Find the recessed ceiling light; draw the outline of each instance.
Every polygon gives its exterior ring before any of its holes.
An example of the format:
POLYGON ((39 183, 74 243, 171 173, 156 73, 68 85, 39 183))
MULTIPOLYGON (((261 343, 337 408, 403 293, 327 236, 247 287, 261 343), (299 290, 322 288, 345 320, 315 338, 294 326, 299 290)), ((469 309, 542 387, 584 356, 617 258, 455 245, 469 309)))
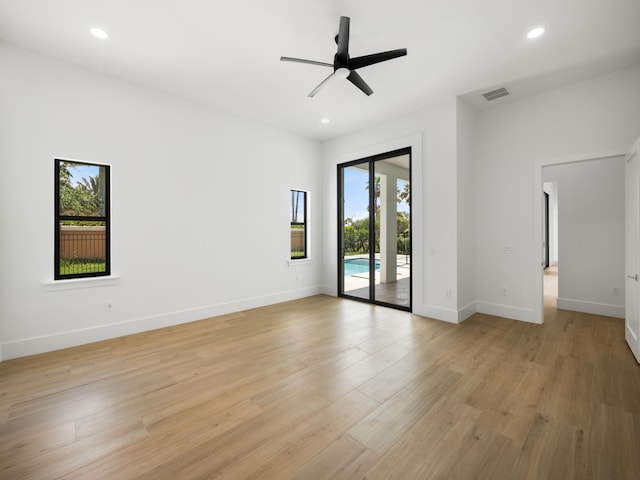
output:
POLYGON ((106 39, 108 38, 108 34, 103 30, 99 28, 95 27, 90 29, 91 34, 97 38, 102 39, 106 39))
POLYGON ((321 121, 322 124, 328 124, 330 123, 330 119, 325 117, 326 118, 322 118, 321 121))
POLYGON ((527 33, 527 37, 530 39, 534 39, 539 37, 545 33, 545 28, 540 26, 541 27, 538 27, 534 28, 527 33))

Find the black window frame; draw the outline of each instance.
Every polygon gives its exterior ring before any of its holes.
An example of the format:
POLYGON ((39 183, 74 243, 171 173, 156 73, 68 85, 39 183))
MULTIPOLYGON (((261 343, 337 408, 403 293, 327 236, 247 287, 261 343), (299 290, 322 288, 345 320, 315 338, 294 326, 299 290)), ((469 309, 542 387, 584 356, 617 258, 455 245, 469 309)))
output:
MULTIPOLYGON (((304 206, 303 211, 303 222, 294 221, 293 212, 291 216, 290 220, 290 229, 296 226, 302 225, 304 234, 303 245, 303 254, 298 256, 290 255, 291 260, 297 260, 304 259, 308 258, 308 192, 303 190, 294 189, 290 189, 290 199, 292 198, 291 196, 295 193, 303 193, 303 202, 304 206)), ((291 244, 290 246, 290 253, 291 255, 291 244)))
POLYGON ((111 244, 110 240, 111 226, 110 199, 111 193, 110 176, 110 165, 96 163, 76 160, 56 158, 54 160, 54 231, 54 280, 63 280, 79 278, 101 277, 111 275, 111 244), (87 221, 95 221, 104 222, 105 228, 105 271, 65 274, 61 274, 60 264, 61 244, 60 240, 61 234, 61 222, 66 220, 87 221), (92 216, 72 215, 60 215, 60 166, 65 163, 92 166, 106 169, 105 170, 104 215, 92 216))

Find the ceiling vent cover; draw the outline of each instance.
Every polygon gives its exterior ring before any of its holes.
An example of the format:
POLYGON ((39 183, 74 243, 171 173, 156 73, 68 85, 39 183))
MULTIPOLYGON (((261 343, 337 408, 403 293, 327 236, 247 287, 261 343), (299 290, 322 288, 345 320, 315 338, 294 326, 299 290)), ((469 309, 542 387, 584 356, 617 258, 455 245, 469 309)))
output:
POLYGON ((497 89, 487 92, 483 94, 484 98, 488 101, 491 101, 505 96, 510 95, 510 93, 506 88, 502 87, 497 89))

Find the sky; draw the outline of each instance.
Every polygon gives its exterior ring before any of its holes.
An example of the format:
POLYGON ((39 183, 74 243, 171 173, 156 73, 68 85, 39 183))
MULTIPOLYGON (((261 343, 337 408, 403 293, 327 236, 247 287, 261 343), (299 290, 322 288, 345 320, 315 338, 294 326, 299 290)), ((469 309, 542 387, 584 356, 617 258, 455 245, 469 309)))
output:
POLYGON ((72 186, 76 186, 83 178, 96 177, 99 171, 99 167, 94 165, 76 164, 78 163, 74 164, 74 168, 70 168, 69 170, 71 174, 71 182, 72 186))
MULTIPOLYGON (((369 192, 367 188, 368 176, 367 172, 351 168, 344 168, 344 218, 350 218, 356 220, 368 217, 368 211, 367 209, 369 192)), ((409 206, 404 200, 398 204, 398 211, 409 212, 409 206)), ((401 191, 407 182, 398 179, 398 187, 401 191)))

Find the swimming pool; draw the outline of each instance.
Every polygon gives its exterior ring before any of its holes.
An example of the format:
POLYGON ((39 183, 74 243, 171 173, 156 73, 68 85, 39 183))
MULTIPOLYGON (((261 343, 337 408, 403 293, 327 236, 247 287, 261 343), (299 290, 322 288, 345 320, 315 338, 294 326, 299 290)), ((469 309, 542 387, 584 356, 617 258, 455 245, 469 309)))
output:
MULTIPOLYGON (((369 259, 365 258, 352 258, 348 259, 344 259, 344 275, 348 276, 365 273, 369 273, 369 259)), ((380 261, 375 259, 375 269, 378 270, 380 269, 380 261)))

